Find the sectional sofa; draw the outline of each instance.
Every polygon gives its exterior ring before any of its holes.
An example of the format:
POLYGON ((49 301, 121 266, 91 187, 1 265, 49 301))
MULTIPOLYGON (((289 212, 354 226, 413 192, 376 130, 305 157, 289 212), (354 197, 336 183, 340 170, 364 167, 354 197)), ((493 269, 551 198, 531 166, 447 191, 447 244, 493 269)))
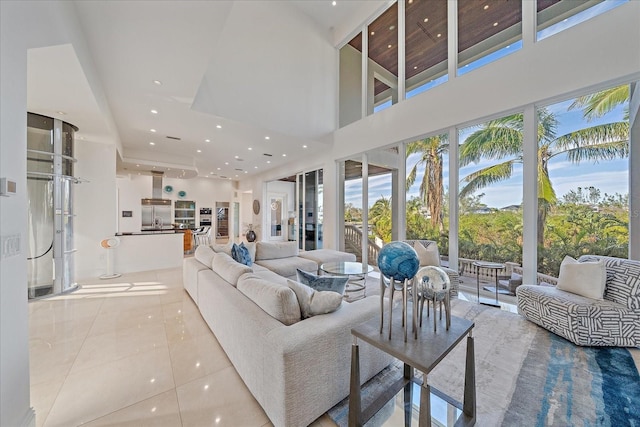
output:
MULTIPOLYGON (((374 317, 379 317, 379 299, 373 296, 351 303, 343 302, 338 310, 331 313, 302 319, 297 297, 287 284, 287 277, 294 276, 296 268, 314 271, 318 269, 319 263, 350 255, 335 251, 298 253, 295 241, 290 245, 259 242, 250 251, 255 262, 250 267, 234 261, 222 246, 217 253, 205 246, 198 247, 193 258, 184 259, 183 279, 184 287, 197 305, 201 314, 221 345, 242 379, 275 426, 307 426, 349 394, 350 358, 352 340, 350 329, 374 317)), ((391 357, 363 343, 360 348, 361 377, 364 382, 379 372, 391 362, 391 357)))

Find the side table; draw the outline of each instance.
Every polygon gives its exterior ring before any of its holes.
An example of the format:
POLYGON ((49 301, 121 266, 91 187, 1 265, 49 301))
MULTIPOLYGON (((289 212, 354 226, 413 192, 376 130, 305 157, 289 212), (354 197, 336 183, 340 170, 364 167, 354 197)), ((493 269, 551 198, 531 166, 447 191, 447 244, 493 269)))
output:
POLYGON ((481 304, 487 305, 495 307, 500 307, 498 296, 499 294, 499 285, 498 270, 501 270, 505 268, 505 264, 497 263, 476 261, 471 264, 476 267, 477 288, 477 292, 478 302, 481 304), (484 300, 480 298, 480 269, 495 270, 495 302, 488 300, 484 300))
MULTIPOLYGON (((443 323, 437 332, 429 328, 420 328, 418 339, 412 338, 405 342, 403 337, 397 334, 390 339, 381 333, 377 319, 372 319, 351 330, 354 340, 352 349, 348 423, 350 427, 360 427, 375 415, 389 400, 409 383, 420 384, 420 396, 419 427, 431 427, 431 407, 430 398, 432 389, 428 383, 427 376, 463 338, 467 337, 465 370, 464 399, 463 404, 433 388, 433 392, 453 406, 462 409, 462 413, 455 426, 474 426, 476 418, 476 406, 474 340, 472 336, 473 322, 453 316, 448 332, 443 323), (361 401, 359 351, 358 340, 362 340, 402 361, 404 366, 404 376, 384 390, 382 395, 375 399, 369 407, 362 409, 361 401), (414 368, 422 372, 422 381, 414 376, 414 368)), ((410 419, 410 413, 405 413, 405 425, 410 419)), ((396 323, 402 321, 398 316, 394 316, 396 323)))

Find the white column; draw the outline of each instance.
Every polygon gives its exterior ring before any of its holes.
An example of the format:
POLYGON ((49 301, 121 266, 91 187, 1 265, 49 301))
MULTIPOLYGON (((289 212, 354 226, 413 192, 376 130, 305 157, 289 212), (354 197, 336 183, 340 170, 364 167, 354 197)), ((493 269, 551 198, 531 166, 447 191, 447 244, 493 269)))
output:
POLYGON ((397 97, 399 102, 405 100, 406 93, 405 86, 406 79, 405 48, 405 2, 401 0, 397 2, 398 8, 398 66, 397 97))
POLYGON ((449 0, 448 3, 447 13, 448 31, 448 77, 449 81, 455 79, 457 75, 458 51, 458 33, 457 6, 458 8, 457 0, 449 0))
POLYGON ((369 79, 368 68, 368 43, 367 26, 365 25, 362 30, 361 34, 362 44, 362 52, 361 81, 361 118, 367 117, 368 113, 368 104, 369 106, 368 97, 368 83, 369 79))
POLYGON ((522 1, 522 33, 523 45, 522 49, 528 49, 536 42, 537 26, 537 1, 522 1))
POLYGON ((368 264, 368 157, 365 152, 362 156, 362 226, 362 264, 368 264))
POLYGON ((452 127, 448 131, 449 139, 449 255, 449 267, 457 271, 458 260, 459 256, 458 246, 459 242, 458 236, 459 222, 458 200, 459 194, 459 155, 458 132, 456 128, 452 127))
POLYGON ((537 124, 536 107, 533 105, 527 105, 524 110, 523 145, 523 283, 528 284, 537 284, 537 216, 538 208, 537 185, 538 144, 537 137, 537 124))
POLYGON ((637 83, 630 88, 635 89, 631 93, 629 108, 630 113, 629 156, 629 259, 640 260, 640 84, 637 83))

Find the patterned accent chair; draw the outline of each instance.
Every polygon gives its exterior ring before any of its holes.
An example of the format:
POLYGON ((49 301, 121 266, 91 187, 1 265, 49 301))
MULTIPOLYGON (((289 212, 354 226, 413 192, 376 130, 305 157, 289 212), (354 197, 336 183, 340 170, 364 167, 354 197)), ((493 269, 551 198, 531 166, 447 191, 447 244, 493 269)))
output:
MULTIPOLYGON (((458 295, 460 285, 460 281, 458 272, 448 267, 443 267, 441 264, 436 267, 439 267, 445 271, 449 277, 451 283, 450 290, 450 297, 453 298, 457 297, 458 295)), ((438 253, 438 259, 440 259, 436 241, 428 240, 405 240, 403 241, 413 247, 415 242, 419 242, 426 248, 430 247, 431 245, 435 245, 435 249, 438 253)))
POLYGON ((547 286, 531 285, 523 285, 516 288, 518 312, 527 319, 578 345, 586 346, 640 347, 640 261, 601 256, 583 255, 578 261, 591 261, 604 260, 607 273, 605 292, 602 300, 595 300, 547 286))

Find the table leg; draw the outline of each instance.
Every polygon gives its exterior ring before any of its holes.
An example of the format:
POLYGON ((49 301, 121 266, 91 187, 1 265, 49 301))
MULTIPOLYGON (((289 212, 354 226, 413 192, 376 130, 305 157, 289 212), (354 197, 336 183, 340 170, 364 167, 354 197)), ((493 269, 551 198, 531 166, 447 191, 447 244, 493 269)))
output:
POLYGON ((465 415, 475 420, 476 416, 476 398, 475 373, 474 338, 473 340, 472 331, 470 331, 467 340, 465 376, 463 411, 465 415))
POLYGON ((362 427, 361 397, 360 377, 359 354, 359 347, 357 342, 357 338, 354 337, 352 348, 350 386, 348 423, 349 427, 362 427))
MULTIPOLYGON (((413 382, 409 381, 404 387, 404 421, 405 427, 410 427, 411 423, 413 408, 413 382)), ((405 363, 404 366, 404 378, 408 380, 412 378, 413 374, 413 368, 405 363)))
POLYGON ((431 419, 430 396, 430 387, 427 380, 427 375, 423 373, 423 382, 421 386, 420 397, 419 420, 419 427, 431 427, 431 419))

